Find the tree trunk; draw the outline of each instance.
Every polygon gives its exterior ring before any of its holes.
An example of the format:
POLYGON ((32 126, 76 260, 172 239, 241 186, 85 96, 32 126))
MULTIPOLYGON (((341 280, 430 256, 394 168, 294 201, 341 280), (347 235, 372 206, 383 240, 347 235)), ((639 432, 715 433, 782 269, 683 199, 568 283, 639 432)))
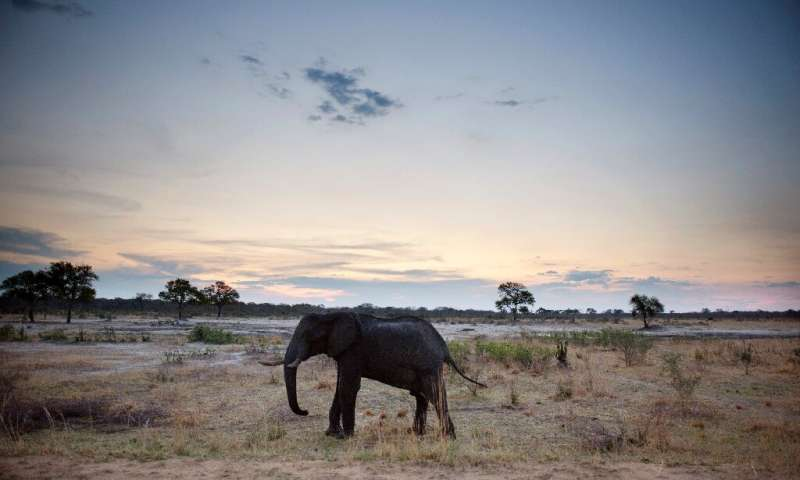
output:
POLYGON ((644 327, 645 329, 649 328, 648 321, 647 323, 647 318, 646 314, 643 314, 642 318, 644 323, 644 327))
POLYGON ((178 302, 178 321, 179 323, 182 319, 182 312, 183 302, 178 302))
POLYGON ((33 306, 29 306, 27 314, 30 324, 35 322, 34 317, 34 310, 33 306))
POLYGON ((516 323, 517 317, 517 310, 516 308, 512 308, 512 323, 516 323))
POLYGON ((66 322, 67 324, 71 323, 72 304, 70 301, 67 305, 67 317, 66 322))
POLYGON ((222 306, 221 302, 220 304, 217 304, 218 311, 217 318, 219 319, 221 316, 222 306))

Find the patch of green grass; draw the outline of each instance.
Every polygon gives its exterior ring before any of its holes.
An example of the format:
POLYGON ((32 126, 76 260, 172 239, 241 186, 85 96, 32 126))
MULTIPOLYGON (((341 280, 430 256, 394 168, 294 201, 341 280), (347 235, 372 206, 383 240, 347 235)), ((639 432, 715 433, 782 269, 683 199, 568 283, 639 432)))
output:
POLYGON ((479 341, 475 343, 478 354, 485 356, 502 363, 517 363, 527 368, 546 361, 554 355, 554 350, 549 348, 523 343, 504 341, 479 341))
POLYGON ((227 344, 240 343, 240 337, 222 329, 215 328, 204 325, 197 325, 189 332, 189 342, 202 342, 212 344, 227 344))
POLYGON ((68 337, 62 328, 43 332, 39 332, 39 338, 44 341, 64 342, 68 341, 68 337))
POLYGON ((24 327, 20 326, 18 329, 13 327, 12 325, 3 325, 0 329, 0 341, 26 341, 30 340, 25 331, 24 327))

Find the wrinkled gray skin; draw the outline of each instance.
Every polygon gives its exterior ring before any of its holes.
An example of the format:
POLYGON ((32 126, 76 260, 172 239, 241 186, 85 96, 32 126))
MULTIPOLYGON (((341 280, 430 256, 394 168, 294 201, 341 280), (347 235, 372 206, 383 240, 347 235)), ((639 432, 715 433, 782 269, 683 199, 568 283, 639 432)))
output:
POLYGON ((289 406, 296 415, 308 415, 307 411, 300 408, 297 397, 296 384, 297 369, 301 362, 313 356, 324 353, 337 361, 337 387, 329 413, 329 426, 326 434, 342 438, 352 435, 354 430, 356 397, 363 377, 407 390, 416 398, 416 410, 413 428, 418 435, 424 434, 428 403, 434 403, 443 433, 455 439, 455 429, 448 413, 446 390, 442 373, 444 363, 448 363, 464 378, 485 387, 486 386, 466 377, 453 362, 445 342, 431 324, 424 320, 413 317, 383 319, 367 315, 344 313, 309 314, 298 323, 284 358, 284 375, 289 406))

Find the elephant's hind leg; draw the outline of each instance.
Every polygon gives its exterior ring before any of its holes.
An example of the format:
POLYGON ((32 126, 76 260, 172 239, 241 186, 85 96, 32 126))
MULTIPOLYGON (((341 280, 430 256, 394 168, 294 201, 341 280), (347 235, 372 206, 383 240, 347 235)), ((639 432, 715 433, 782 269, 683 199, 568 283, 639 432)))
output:
POLYGON ((432 375, 426 385, 425 394, 433 404, 436 410, 439 419, 442 435, 455 439, 455 428, 449 414, 446 389, 445 382, 442 370, 440 369, 432 375))
POLYGON ((416 408, 413 426, 413 430, 417 435, 421 436, 425 434, 427 412, 428 408, 428 400, 421 394, 417 392, 412 392, 412 394, 416 400, 416 408))

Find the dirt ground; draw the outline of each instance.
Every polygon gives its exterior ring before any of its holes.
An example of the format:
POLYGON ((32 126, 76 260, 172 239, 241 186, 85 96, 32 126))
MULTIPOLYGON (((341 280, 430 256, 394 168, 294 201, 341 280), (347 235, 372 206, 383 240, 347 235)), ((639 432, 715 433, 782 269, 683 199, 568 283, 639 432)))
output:
MULTIPOLYGON (((6 422, 0 435, 0 478, 327 478, 444 479, 541 478, 791 478, 800 468, 800 338, 722 339, 659 338, 639 361, 627 366, 621 349, 577 340, 569 344, 568 367, 559 367, 551 354, 554 340, 527 336, 490 339, 499 347, 515 346, 532 353, 533 362, 491 356, 479 335, 458 341, 461 367, 490 386, 475 390, 457 376, 447 376, 448 401, 459 438, 445 442, 437 435, 438 421, 432 412, 428 418, 428 433, 421 439, 410 433, 414 399, 406 392, 366 379, 358 396, 356 436, 344 441, 326 437, 327 413, 335 385, 335 363, 322 355, 303 363, 298 372, 298 398, 311 414, 300 418, 289 411, 280 367, 264 367, 257 362, 282 350, 286 336, 252 336, 230 345, 189 344, 183 333, 155 335, 143 342, 140 333, 109 336, 102 323, 94 324, 92 342, 75 342, 80 325, 66 330, 66 341, 45 341, 31 334, 31 342, 0 342, 0 406, 6 422), (663 358, 672 354, 680 357, 679 378, 667 374, 663 358), (681 396, 674 382, 691 383, 697 381, 689 395, 681 396), (28 416, 17 428, 6 420, 28 416), (751 359, 746 365, 740 359, 749 350, 751 359)), ((39 326, 49 331, 64 325, 39 326)))
POLYGON ((506 480, 519 479, 570 480, 578 478, 613 478, 637 480, 664 480, 749 478, 749 474, 739 475, 734 468, 694 467, 669 467, 662 465, 623 462, 614 464, 584 462, 539 464, 527 463, 510 466, 475 467, 444 467, 432 465, 400 465, 381 462, 333 462, 315 461, 303 462, 179 459, 151 462, 122 461, 86 463, 79 459, 42 456, 0 459, 0 479, 24 479, 55 480, 100 478, 114 480, 169 478, 177 480, 212 479, 282 479, 337 480, 341 479, 428 480, 506 480))

